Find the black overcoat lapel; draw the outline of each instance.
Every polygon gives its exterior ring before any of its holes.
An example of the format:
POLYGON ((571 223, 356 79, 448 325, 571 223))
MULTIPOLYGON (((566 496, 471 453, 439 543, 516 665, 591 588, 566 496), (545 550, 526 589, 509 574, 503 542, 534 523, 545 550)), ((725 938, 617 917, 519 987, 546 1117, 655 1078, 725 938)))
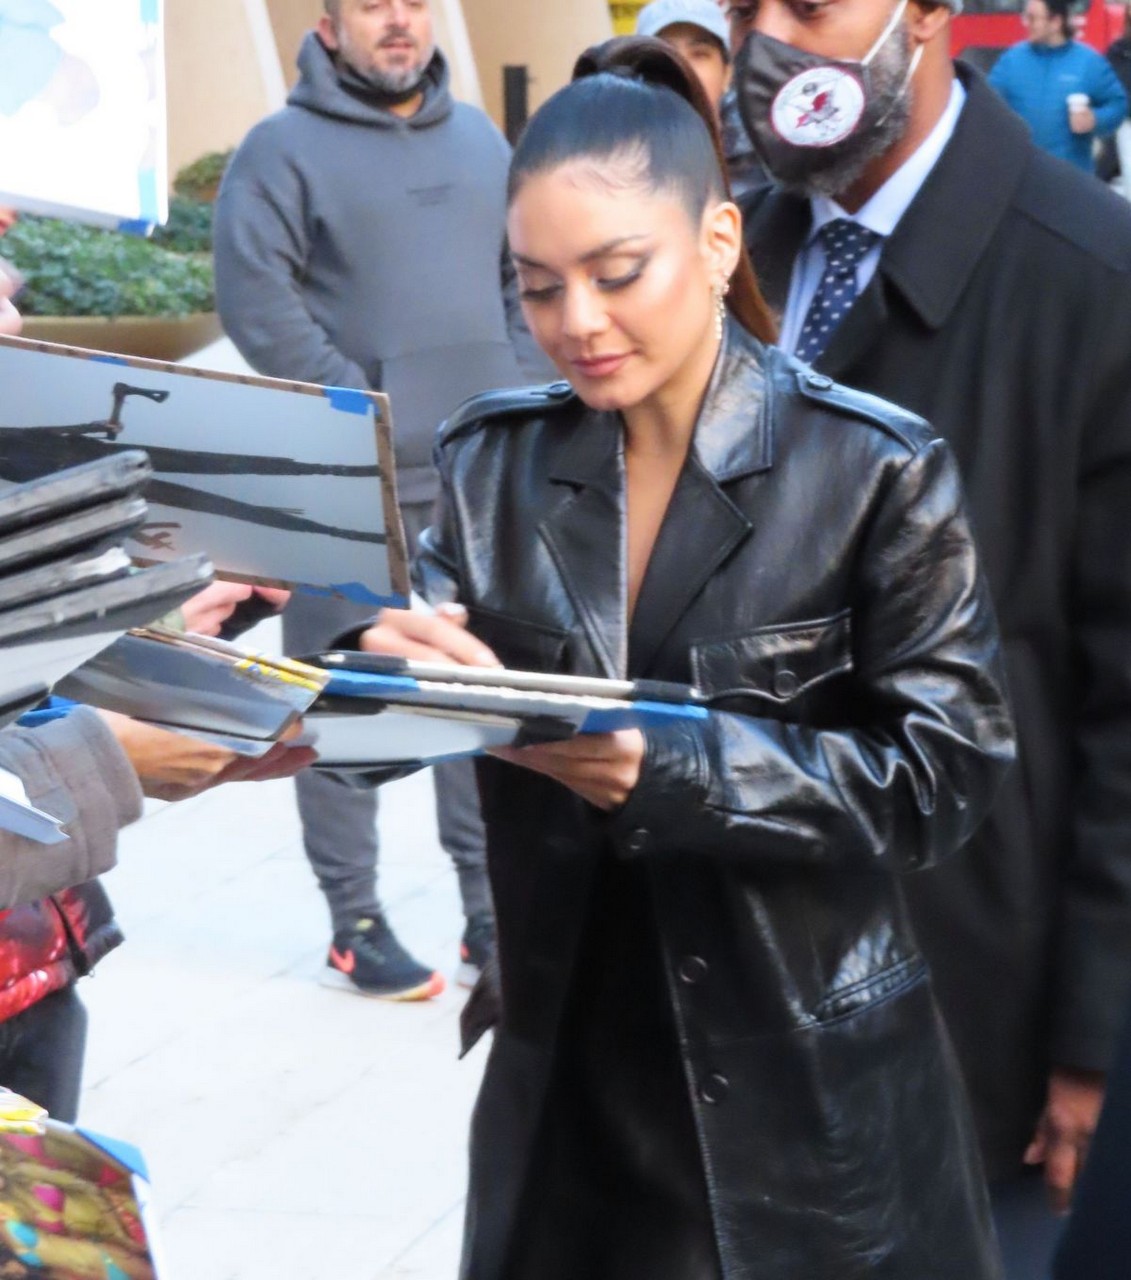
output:
POLYGON ((583 631, 592 663, 585 662, 585 655, 578 649, 575 664, 578 674, 597 674, 611 679, 624 678, 627 667, 623 432, 620 419, 617 414, 590 412, 584 414, 551 463, 551 478, 562 497, 540 522, 538 530, 553 559, 583 631))
POLYGON ((757 352, 746 342, 735 342, 729 334, 699 416, 694 441, 657 539, 641 588, 631 628, 630 675, 645 677, 669 635, 690 610, 708 582, 750 536, 754 528, 751 518, 728 496, 727 485, 771 466, 771 441, 768 424, 769 391, 757 352))

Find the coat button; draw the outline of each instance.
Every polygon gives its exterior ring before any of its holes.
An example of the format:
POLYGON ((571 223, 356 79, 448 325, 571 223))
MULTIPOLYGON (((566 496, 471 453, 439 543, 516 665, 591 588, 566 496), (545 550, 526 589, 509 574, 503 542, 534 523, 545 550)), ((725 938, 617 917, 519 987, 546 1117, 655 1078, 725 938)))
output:
POLYGON ((797 694, 801 686, 801 681, 795 673, 789 670, 780 670, 774 675, 773 686, 775 694, 782 698, 790 698, 797 694))
POLYGON ((631 831, 626 840, 626 849, 633 854, 639 854, 645 851, 650 841, 650 834, 646 828, 638 828, 631 831))
POLYGON ((811 388, 817 390, 830 390, 834 385, 833 380, 825 375, 814 373, 809 373, 806 378, 807 385, 811 388))
POLYGON ((707 962, 699 956, 690 955, 683 958, 679 967, 679 974, 681 981, 688 985, 695 985, 699 983, 707 976, 709 969, 707 962))
POLYGON ((723 1102, 729 1093, 730 1087, 729 1082, 725 1076, 716 1072, 705 1077, 700 1086, 700 1096, 702 1101, 709 1105, 717 1105, 723 1102))

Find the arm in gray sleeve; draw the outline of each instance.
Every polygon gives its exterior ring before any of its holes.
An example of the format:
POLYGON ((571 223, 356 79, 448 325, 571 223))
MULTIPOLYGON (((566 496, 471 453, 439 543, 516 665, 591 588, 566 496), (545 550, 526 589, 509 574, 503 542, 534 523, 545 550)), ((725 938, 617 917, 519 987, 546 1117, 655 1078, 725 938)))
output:
POLYGON ((142 811, 142 793, 136 774, 111 731, 94 711, 78 707, 65 717, 33 729, 12 728, 0 733, 0 767, 21 778, 31 804, 63 822, 69 839, 57 845, 46 845, 0 830, 0 910, 31 902, 94 878, 115 866, 117 831, 137 819, 142 811))
POLYGON ((309 257, 304 180, 294 164, 279 148, 271 136, 258 129, 248 136, 226 173, 216 205, 214 225, 215 280, 217 307, 225 330, 248 363, 262 375, 368 390, 368 379, 360 367, 335 348, 325 330, 312 317, 299 290, 309 257))

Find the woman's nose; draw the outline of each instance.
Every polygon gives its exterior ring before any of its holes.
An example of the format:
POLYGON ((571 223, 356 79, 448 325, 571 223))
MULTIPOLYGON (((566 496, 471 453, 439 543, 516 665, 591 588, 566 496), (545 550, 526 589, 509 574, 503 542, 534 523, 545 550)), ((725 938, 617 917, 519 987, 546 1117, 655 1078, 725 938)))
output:
POLYGON ((608 326, 608 317, 602 297, 589 283, 567 287, 564 299, 563 330, 572 339, 583 340, 602 332, 608 326))

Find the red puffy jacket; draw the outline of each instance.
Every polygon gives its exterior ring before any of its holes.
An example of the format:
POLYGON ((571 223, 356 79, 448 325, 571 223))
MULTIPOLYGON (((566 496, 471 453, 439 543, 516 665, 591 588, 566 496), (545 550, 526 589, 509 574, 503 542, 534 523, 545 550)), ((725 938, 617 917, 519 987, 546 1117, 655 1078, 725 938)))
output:
POLYGON ((97 879, 39 901, 0 912, 0 1022, 8 1020, 91 971, 95 964, 125 939, 115 920, 109 898, 97 879))

